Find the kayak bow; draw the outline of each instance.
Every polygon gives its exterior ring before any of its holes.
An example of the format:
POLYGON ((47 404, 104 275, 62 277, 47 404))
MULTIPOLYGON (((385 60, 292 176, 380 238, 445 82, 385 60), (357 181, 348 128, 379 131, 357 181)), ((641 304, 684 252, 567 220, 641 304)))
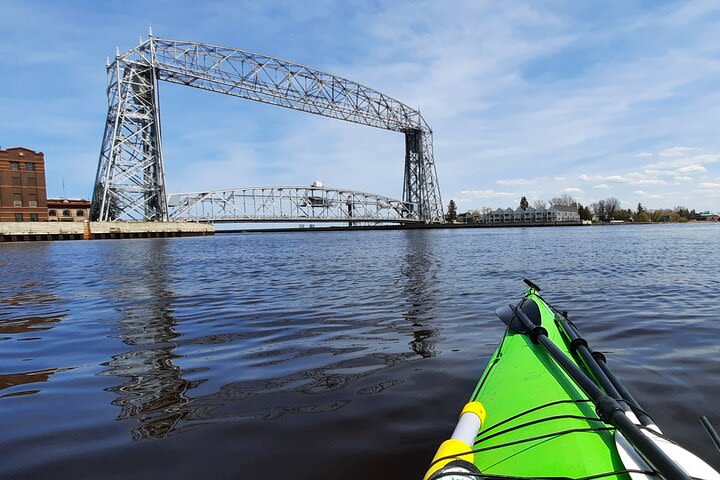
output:
POLYGON ((439 447, 424 480, 452 479, 465 480, 484 478, 583 479, 638 480, 651 478, 720 480, 720 475, 701 459, 664 437, 651 419, 607 366, 602 355, 592 350, 575 325, 539 295, 539 287, 526 280, 529 287, 522 301, 496 312, 509 327, 478 383, 451 437, 439 447))

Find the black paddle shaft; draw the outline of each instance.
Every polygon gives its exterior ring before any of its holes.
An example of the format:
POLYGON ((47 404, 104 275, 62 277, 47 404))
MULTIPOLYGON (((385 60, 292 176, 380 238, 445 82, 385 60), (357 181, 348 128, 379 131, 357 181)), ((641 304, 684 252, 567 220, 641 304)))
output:
POLYGON ((558 318, 562 326, 567 333, 571 341, 571 347, 575 341, 578 353, 594 374, 598 379, 605 390, 610 396, 629 406, 638 418, 641 423, 646 426, 654 425, 653 419, 640 408, 638 403, 629 391, 624 385, 614 374, 605 363, 603 355, 592 351, 575 326, 569 323, 564 314, 559 314, 558 318))
POLYGON ((690 480, 689 476, 674 462, 627 417, 620 404, 614 399, 601 390, 585 373, 550 340, 545 329, 533 323, 522 310, 511 305, 512 309, 529 333, 533 342, 540 344, 561 367, 590 398, 596 407, 596 411, 603 421, 617 428, 642 456, 650 466, 659 472, 661 476, 667 480, 690 480))
POLYGON ((605 357, 602 353, 594 351, 582 337, 579 331, 575 325, 567 320, 567 312, 561 312, 546 301, 545 302, 560 320, 561 324, 571 341, 571 348, 574 341, 576 344, 583 345, 589 353, 591 358, 586 355, 579 352, 581 356, 608 394, 617 400, 621 401, 624 406, 629 406, 639 420, 642 425, 657 428, 654 421, 642 408, 635 398, 625 386, 609 368, 606 363, 605 357), (602 375, 597 373, 598 369, 602 371, 602 375), (579 337, 582 340, 575 340, 579 337))
POLYGON ((720 437, 706 416, 701 417, 701 421, 703 425, 706 429, 712 440, 717 449, 720 450, 720 437))

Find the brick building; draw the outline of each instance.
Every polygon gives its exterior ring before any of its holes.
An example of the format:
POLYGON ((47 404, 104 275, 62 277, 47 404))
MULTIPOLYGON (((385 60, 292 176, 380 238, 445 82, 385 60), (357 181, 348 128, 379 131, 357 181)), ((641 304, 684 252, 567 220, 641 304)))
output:
POLYGON ((0 151, 0 221, 18 222, 37 221, 48 221, 48 214, 45 174, 44 154, 22 147, 16 147, 0 151))
POLYGON ((48 210, 48 220, 66 222, 89 220, 91 203, 90 201, 81 199, 70 199, 66 198, 60 199, 55 199, 51 198, 47 200, 48 210))

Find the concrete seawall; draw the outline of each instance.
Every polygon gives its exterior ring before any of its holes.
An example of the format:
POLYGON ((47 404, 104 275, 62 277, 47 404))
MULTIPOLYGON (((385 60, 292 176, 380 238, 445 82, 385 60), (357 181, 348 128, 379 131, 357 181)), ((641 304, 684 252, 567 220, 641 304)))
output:
POLYGON ((0 242, 27 241, 100 239, 143 238, 166 237, 196 236, 213 235, 215 231, 214 226, 209 224, 176 222, 0 222, 0 242))

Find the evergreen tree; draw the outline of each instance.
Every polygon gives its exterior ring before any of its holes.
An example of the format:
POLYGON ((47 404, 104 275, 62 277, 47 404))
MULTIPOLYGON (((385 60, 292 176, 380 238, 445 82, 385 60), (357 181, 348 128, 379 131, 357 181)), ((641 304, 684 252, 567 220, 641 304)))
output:
POLYGON ((638 202, 637 210, 637 214, 639 215, 647 210, 641 205, 643 204, 639 203, 638 202))
POLYGON ((523 211, 527 209, 529 207, 529 203, 527 200, 525 196, 523 196, 520 201, 520 207, 523 211))
POLYGON ((587 206, 584 207, 580 204, 578 204, 578 213, 580 217, 581 220, 592 220, 592 214, 590 210, 587 206))
POLYGON ((455 203, 454 200, 450 200, 448 207, 448 212, 446 216, 446 220, 450 222, 454 222, 457 218, 457 208, 455 203))

